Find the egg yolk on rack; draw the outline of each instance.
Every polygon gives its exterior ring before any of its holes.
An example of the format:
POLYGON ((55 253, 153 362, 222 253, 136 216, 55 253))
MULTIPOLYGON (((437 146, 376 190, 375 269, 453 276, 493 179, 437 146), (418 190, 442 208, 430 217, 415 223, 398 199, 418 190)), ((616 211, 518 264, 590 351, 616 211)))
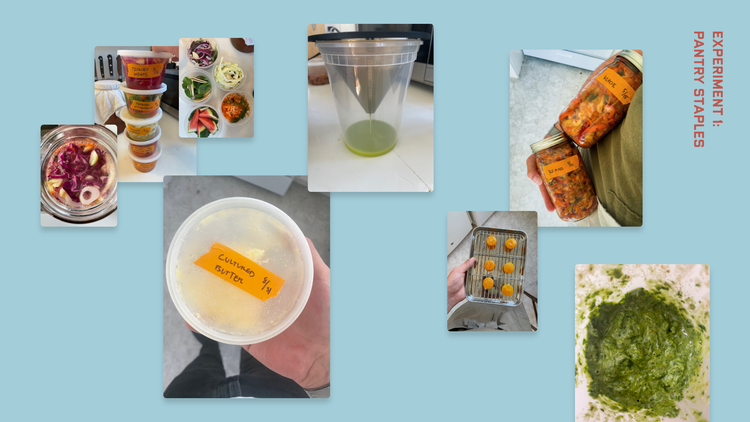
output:
POLYGON ((517 242, 515 239, 511 238, 507 240, 506 239, 505 246, 508 251, 512 250, 517 246, 517 242))
POLYGON ((494 270, 495 266, 495 263, 491 260, 489 260, 485 262, 484 267, 487 271, 491 271, 494 270))
POLYGON ((486 289, 491 289, 493 286, 494 288, 494 282, 492 278, 491 278, 488 277, 483 280, 482 284, 485 290, 486 289))
POLYGON ((513 287, 507 284, 504 284, 501 289, 502 293, 506 296, 511 296, 513 293, 513 287))
POLYGON ((513 272, 515 268, 513 263, 509 262, 503 265, 503 270, 504 272, 509 274, 513 272))
POLYGON ((495 237, 493 236, 489 236, 486 241, 486 243, 489 249, 491 249, 491 250, 495 248, 497 241, 495 237))

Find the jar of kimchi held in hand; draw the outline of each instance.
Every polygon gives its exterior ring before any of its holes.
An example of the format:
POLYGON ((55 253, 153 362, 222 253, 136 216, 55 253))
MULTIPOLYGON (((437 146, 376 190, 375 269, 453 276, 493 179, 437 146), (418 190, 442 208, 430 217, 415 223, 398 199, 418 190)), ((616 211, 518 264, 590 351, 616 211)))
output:
POLYGON ((559 121, 562 128, 579 146, 586 148, 591 147, 618 124, 626 114, 635 92, 642 84, 642 56, 633 50, 623 50, 615 57, 614 61, 604 68, 593 74, 574 99, 559 116, 559 121))
POLYGON ((580 220, 591 214, 598 206, 597 197, 591 180, 586 170, 580 153, 576 145, 563 132, 542 140, 531 145, 536 161, 538 171, 560 219, 567 222, 572 222, 580 220))

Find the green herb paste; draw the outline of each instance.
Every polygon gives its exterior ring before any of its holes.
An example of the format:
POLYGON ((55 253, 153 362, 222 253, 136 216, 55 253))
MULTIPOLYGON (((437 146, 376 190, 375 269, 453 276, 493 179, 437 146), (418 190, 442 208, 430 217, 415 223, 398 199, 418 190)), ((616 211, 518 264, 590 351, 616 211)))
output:
POLYGON ((641 288, 628 292, 619 303, 603 302, 592 310, 587 328, 587 342, 585 348, 587 368, 592 380, 589 386, 590 397, 606 396, 621 406, 619 410, 627 412, 645 409, 648 416, 676 417, 679 413, 676 403, 683 399, 683 394, 691 379, 699 373, 701 362, 700 354, 702 339, 701 334, 675 305, 666 303, 663 298, 648 291, 641 288))

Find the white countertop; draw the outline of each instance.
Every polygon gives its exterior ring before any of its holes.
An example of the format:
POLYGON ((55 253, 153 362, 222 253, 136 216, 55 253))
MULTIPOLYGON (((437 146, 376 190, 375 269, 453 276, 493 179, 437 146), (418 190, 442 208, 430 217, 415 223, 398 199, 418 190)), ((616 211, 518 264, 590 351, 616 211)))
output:
POLYGON ((196 138, 181 139, 178 135, 178 120, 165 112, 159 123, 162 133, 159 141, 162 146, 162 155, 158 160, 155 169, 148 173, 142 173, 136 170, 128 152, 128 143, 126 131, 118 136, 118 183, 129 182, 162 182, 165 175, 197 175, 197 153, 196 138))
POLYGON ((344 143, 330 85, 308 86, 308 171, 309 191, 315 192, 431 192, 434 188, 434 98, 432 88, 422 84, 410 82, 404 105, 402 121, 397 144, 393 150, 379 157, 362 157, 351 152, 344 143))
MULTIPOLYGON (((255 109, 253 93, 254 89, 254 53, 241 53, 233 47, 229 38, 215 38, 219 51, 217 62, 223 56, 235 60, 245 74, 244 79, 239 88, 235 92, 243 94, 248 100, 252 107, 248 122, 241 125, 228 125, 224 119, 220 116, 219 132, 204 139, 217 138, 250 138, 254 136, 254 113, 255 109)), ((213 78, 213 66, 206 71, 211 75, 213 86, 211 96, 208 101, 200 104, 191 103, 179 96, 180 122, 186 122, 189 115, 196 106, 210 106, 221 114, 220 106, 223 98, 229 91, 222 90, 216 84, 213 78)), ((191 38, 181 38, 179 47, 181 51, 179 64, 180 74, 179 84, 181 88, 183 74, 190 70, 199 68, 188 62, 186 53, 191 38)), ((179 136, 183 138, 195 137, 195 135, 188 133, 186 125, 182 123, 179 127, 179 136)))

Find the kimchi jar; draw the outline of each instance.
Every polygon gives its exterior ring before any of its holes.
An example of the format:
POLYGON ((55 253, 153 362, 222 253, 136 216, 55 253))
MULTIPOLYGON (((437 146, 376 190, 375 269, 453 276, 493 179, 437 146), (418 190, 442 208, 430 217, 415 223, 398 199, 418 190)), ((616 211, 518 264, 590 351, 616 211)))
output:
POLYGON ((567 222, 572 222, 580 220, 588 216, 597 208, 598 202, 594 187, 585 167, 580 153, 576 145, 563 132, 532 144, 531 148, 535 156, 538 171, 560 219, 567 222))
POLYGON ((642 84, 642 56, 633 50, 624 50, 617 55, 612 63, 595 73, 583 87, 574 99, 559 116, 559 121, 562 128, 579 146, 586 148, 591 147, 618 124, 626 114, 635 92, 642 84))

